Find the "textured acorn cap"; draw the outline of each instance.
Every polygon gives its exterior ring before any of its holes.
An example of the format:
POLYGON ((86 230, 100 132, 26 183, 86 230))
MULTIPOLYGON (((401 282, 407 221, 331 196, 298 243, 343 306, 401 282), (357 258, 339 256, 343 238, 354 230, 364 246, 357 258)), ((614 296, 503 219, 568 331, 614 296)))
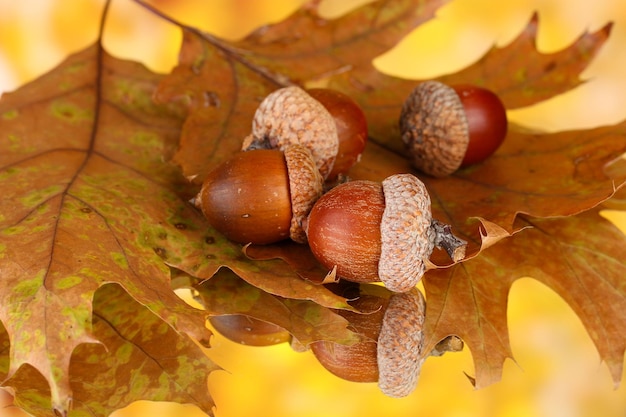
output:
POLYGON ((255 113, 252 124, 252 137, 245 140, 242 149, 247 151, 251 146, 284 149, 285 145, 297 143, 302 144, 310 150, 314 160, 323 177, 326 178, 331 171, 339 148, 339 143, 336 126, 333 117, 324 106, 299 87, 293 86, 277 90, 268 95, 261 103, 255 113))
POLYGON ((420 84, 414 89, 406 100, 401 111, 400 126, 403 142, 411 154, 413 166, 423 172, 436 177, 444 177, 456 171, 460 166, 466 153, 469 141, 469 128, 463 105, 458 95, 454 89, 438 81, 427 81, 420 84))
POLYGON ((307 239, 302 225, 314 204, 319 199, 323 192, 323 185, 324 181, 312 157, 311 153, 305 146, 298 144, 293 144, 285 147, 284 152, 289 179, 292 216, 290 230, 290 238, 299 243, 306 243, 307 239))
POLYGON ((394 294, 390 297, 388 306, 385 312, 380 333, 378 338, 377 355, 377 360, 379 371, 378 386, 385 395, 396 398, 407 396, 415 389, 424 359, 423 348, 424 335, 423 330, 425 314, 425 304, 424 297, 416 288, 410 292, 394 294))
POLYGON ((378 266, 379 278, 389 290, 397 292, 405 292, 411 290, 421 279, 427 268, 427 261, 433 251, 435 237, 431 226, 432 218, 430 197, 424 184, 416 177, 410 174, 397 174, 384 179, 382 184, 385 201, 385 207, 381 222, 381 253, 378 266))

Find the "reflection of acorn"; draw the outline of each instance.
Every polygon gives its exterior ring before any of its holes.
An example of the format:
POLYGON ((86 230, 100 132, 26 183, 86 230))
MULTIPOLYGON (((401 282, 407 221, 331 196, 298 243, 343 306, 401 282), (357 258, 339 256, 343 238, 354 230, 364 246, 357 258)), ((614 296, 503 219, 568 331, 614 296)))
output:
POLYGON ((243 243, 267 244, 290 238, 299 243, 306 243, 306 237, 301 225, 314 203, 323 192, 323 180, 312 159, 310 152, 302 145, 295 144, 285 147, 284 151, 276 150, 257 150, 239 153, 217 167, 207 176, 199 193, 193 202, 202 212, 212 226, 232 241, 243 243))
POLYGON ((364 148, 367 137, 367 127, 364 114, 356 103, 344 94, 332 90, 322 89, 314 89, 306 91, 298 87, 292 86, 277 90, 268 95, 260 104, 253 119, 251 135, 245 139, 242 150, 265 148, 274 148, 283 149, 286 145, 296 143, 302 144, 310 150, 324 179, 334 179, 337 175, 345 173, 358 159, 364 148))
POLYGON ((311 344, 311 349, 320 363, 332 373, 344 379, 355 382, 377 382, 382 392, 390 397, 404 397, 413 391, 417 383, 424 356, 422 351, 424 335, 422 330, 424 321, 425 303, 423 296, 416 288, 406 293, 394 293, 387 299, 370 295, 363 295, 352 303, 357 308, 374 313, 364 314, 341 310, 337 312, 348 320, 355 330, 367 339, 352 345, 343 345, 328 341, 319 341, 311 344))
POLYGON ((468 85, 448 86, 438 81, 428 81, 418 85, 405 101, 400 118, 400 127, 403 141, 409 151, 413 165, 421 171, 436 177, 441 177, 449 175, 461 167, 480 162, 493 154, 505 139, 508 125, 506 111, 499 97, 489 90, 475 86, 468 85))
POLYGON ((209 321, 215 330, 223 336, 232 341, 240 344, 254 346, 268 346, 290 341, 291 337, 289 333, 284 329, 274 324, 257 319, 246 315, 235 314, 233 315, 210 316, 209 321))
POLYGON ((444 247, 455 262, 464 257, 466 243, 452 235, 449 228, 432 219, 430 198, 424 184, 415 176, 408 174, 398 174, 389 177, 381 183, 361 180, 352 181, 338 185, 322 196, 314 205, 308 217, 305 228, 311 250, 320 263, 330 270, 336 267, 337 276, 351 281, 362 282, 382 281, 388 289, 398 292, 409 291, 420 281, 427 268, 429 258, 435 246, 444 247))

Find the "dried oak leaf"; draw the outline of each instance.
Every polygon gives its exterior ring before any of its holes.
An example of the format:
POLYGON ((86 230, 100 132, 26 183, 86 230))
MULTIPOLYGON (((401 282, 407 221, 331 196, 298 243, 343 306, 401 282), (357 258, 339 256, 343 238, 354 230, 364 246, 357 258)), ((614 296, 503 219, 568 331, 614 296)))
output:
MULTIPOLYGON (((403 152, 397 125, 399 110, 404 100, 417 81, 398 79, 378 72, 370 61, 415 27, 432 16, 441 2, 406 1, 397 3, 377 2, 361 7, 338 19, 326 20, 317 15, 314 2, 283 22, 265 27, 240 42, 229 43, 185 27, 180 64, 160 85, 157 97, 164 102, 179 100, 189 103, 189 114, 182 131, 181 144, 175 158, 187 175, 199 181, 218 163, 238 151, 242 138, 249 133, 252 116, 259 102, 267 92, 291 82, 307 85, 322 79, 330 86, 346 92, 361 104, 367 114, 371 140, 360 164, 350 173, 350 177, 380 180, 391 173, 412 171, 405 159, 396 155, 403 152)), ((468 255, 475 255, 484 246, 477 220, 481 218, 490 244, 515 232, 513 222, 518 212, 540 217, 573 214, 592 207, 610 196, 614 190, 611 180, 603 176, 600 168, 626 150, 619 131, 608 128, 602 136, 587 132, 568 132, 550 136, 527 133, 512 129, 501 150, 484 164, 467 169, 443 180, 423 178, 434 195, 434 210, 441 220, 451 224, 472 243, 468 255)), ((551 54, 540 53, 536 48, 537 19, 533 18, 517 39, 505 47, 492 49, 479 61, 461 72, 441 78, 446 81, 479 83, 497 91, 510 107, 530 104, 566 91, 580 84, 579 75, 607 39, 610 26, 596 32, 584 34, 568 48, 551 54)), ((437 254, 434 262, 445 265, 447 260, 437 254)), ((274 257, 282 257, 278 249, 274 257)))
POLYGON ((26 362, 35 365, 53 385, 54 404, 63 407, 70 394, 66 371, 73 346, 96 341, 90 333, 91 299, 94 291, 103 283, 118 282, 138 301, 149 306, 165 321, 200 340, 207 338, 203 314, 189 307, 176 296, 170 288, 168 264, 208 278, 223 264, 228 264, 242 275, 264 281, 269 267, 278 276, 285 275, 285 280, 274 288, 271 283, 258 285, 293 298, 311 298, 334 307, 346 306, 344 300, 329 292, 314 292, 291 271, 271 263, 258 267, 242 255, 240 247, 213 236, 204 219, 181 196, 189 197, 192 193, 175 165, 164 162, 176 147, 181 118, 172 109, 152 104, 151 96, 160 78, 137 64, 114 59, 105 54, 98 45, 70 57, 49 74, 11 94, 4 95, 0 104, 2 144, 0 155, 0 175, 4 196, 0 206, 0 269, 2 273, 0 318, 7 328, 12 341, 11 374, 26 362), (58 349, 64 354, 48 355, 58 349))
MULTIPOLYGON (((496 92, 503 101, 507 110, 534 104, 570 90, 582 83, 578 76, 588 65, 609 37, 611 25, 592 33, 583 34, 567 48, 548 54, 541 53, 536 47, 538 20, 535 16, 515 40, 501 48, 494 47, 475 63, 456 73, 434 78, 448 84, 463 84, 467 83, 482 86, 496 92)), ((370 134, 378 143, 399 152, 403 152, 398 125, 398 119, 403 101, 417 84, 423 80, 409 80, 393 77, 379 72, 370 62, 352 70, 329 78, 327 83, 329 87, 342 91, 351 96, 361 105, 367 117, 370 134)))
POLYGON ((11 347, 9 377, 25 364, 33 365, 50 382, 53 406, 60 410, 67 410, 71 396, 68 372, 71 354, 82 343, 98 343, 91 326, 93 293, 104 283, 117 282, 134 298, 178 331, 200 340, 208 340, 204 314, 181 301, 170 288, 169 271, 162 258, 194 248, 192 228, 199 229, 184 211, 192 211, 180 197, 186 186, 177 167, 163 162, 176 146, 181 119, 174 109, 152 105, 151 95, 159 78, 138 64, 117 60, 107 55, 98 44, 70 57, 48 74, 13 93, 4 95, 0 103, 0 181, 4 196, 0 204, 0 317, 10 337, 11 347))
MULTIPOLYGON (((114 411, 138 400, 169 401, 194 404, 210 415, 215 405, 207 390, 207 375, 218 368, 208 358, 199 346, 189 338, 181 335, 147 308, 137 303, 119 285, 105 285, 96 292, 93 305, 93 333, 101 344, 83 344, 74 349, 70 369, 70 382, 73 390, 71 415, 107 416, 114 411)), ((16 391, 16 405, 37 417, 55 417, 50 401, 50 391, 46 380, 29 365, 21 369, 6 383, 16 391)), ((8 336, 5 332, 1 340, 8 345, 8 336)), ((8 360, 8 350, 0 353, 8 360)))
MULTIPOLYGON (((602 203, 602 207, 611 210, 615 210, 626 211, 626 188, 620 187, 610 199, 602 203)), ((616 163, 607 167, 607 172, 611 177, 618 178, 622 178, 626 177, 626 164, 622 163, 616 163)), ((622 158, 626 158, 626 154, 625 156, 622 158)))
POLYGON ((607 365, 616 384, 621 379, 626 342, 622 332, 626 325, 626 286, 623 278, 626 274, 626 251, 624 236, 614 225, 599 215, 598 207, 573 216, 549 219, 539 219, 522 215, 519 221, 530 228, 482 252, 480 256, 448 269, 431 270, 424 282, 428 302, 426 316, 427 351, 440 340, 451 334, 459 336, 466 342, 474 357, 477 387, 483 387, 500 379, 504 359, 513 357, 509 342, 506 316, 507 297, 513 281, 521 277, 533 277, 551 288, 563 298, 580 318, 599 352, 601 358, 607 365))
POLYGON ((208 339, 204 313, 192 308, 179 299, 170 286, 170 265, 202 278, 208 278, 225 264, 260 288, 290 298, 311 299, 322 305, 347 309, 345 300, 322 287, 314 288, 302 280, 281 260, 257 265, 243 255, 240 247, 217 235, 188 200, 197 190, 184 179, 178 167, 168 161, 177 146, 184 111, 173 105, 155 105, 151 98, 162 76, 151 73, 141 65, 112 58, 98 44, 70 57, 51 72, 12 93, 4 95, 0 101, 0 185, 4 193, 0 205, 0 318, 7 330, 12 344, 9 375, 13 375, 22 365, 30 364, 42 373, 51 386, 52 402, 58 410, 67 410, 71 396, 68 371, 72 350, 84 343, 97 343, 91 324, 93 293, 104 283, 118 282, 136 300, 149 308, 172 327, 201 341, 208 339), (268 275, 282 279, 267 280, 268 275))
MULTIPOLYGON (((500 151, 484 163, 458 171, 449 178, 435 179, 421 175, 432 196, 434 217, 451 224, 457 233, 471 242, 468 261, 448 268, 429 271, 424 279, 428 301, 429 351, 438 341, 453 333, 466 340, 475 357, 477 387, 486 385, 499 379, 503 360, 511 355, 506 324, 506 299, 511 284, 516 277, 532 275, 552 286, 570 303, 583 320, 616 379, 624 352, 622 340, 617 340, 624 316, 610 317, 609 312, 591 306, 602 301, 600 292, 585 300, 580 273, 592 269, 594 274, 614 283, 617 276, 623 276, 623 236, 597 215, 594 208, 609 198, 623 185, 626 175, 609 165, 626 151, 626 123, 613 126, 552 134, 532 133, 513 127, 500 151), (604 255, 612 260, 607 270, 599 259, 604 255), (543 262, 548 252, 557 260, 553 263, 543 262), (586 254, 586 265, 573 258, 586 254), (556 274, 558 268, 569 268, 566 275, 556 274), (602 328, 603 323, 611 323, 611 331, 602 328)), ((372 30, 360 48, 344 49, 359 28, 376 28, 381 16, 392 16, 395 11, 388 2, 377 2, 359 9, 342 18, 328 22, 316 15, 312 5, 279 24, 270 26, 241 42, 227 43, 186 28, 179 67, 160 85, 159 97, 165 103, 179 98, 191 103, 176 161, 188 175, 200 181, 214 165, 238 150, 241 139, 247 134, 254 109, 266 92, 294 82, 305 86, 325 84, 351 95, 365 109, 372 138, 360 163, 349 175, 353 178, 380 180, 393 173, 413 171, 404 157, 397 124, 400 106, 418 80, 402 80, 377 72, 370 59, 399 40, 401 36, 429 17, 440 4, 416 1, 399 3, 422 17, 405 21, 409 13, 398 14, 391 20, 403 28, 392 32, 372 30), (300 24, 306 31, 296 30, 300 24)), ((610 26, 593 33, 586 33, 565 50, 546 55, 536 49, 537 19, 533 19, 514 42, 501 48, 492 48, 482 59, 459 73, 440 77, 444 82, 471 82, 489 87, 502 97, 508 108, 526 106, 570 90, 581 83, 579 76, 609 36, 610 26)), ((623 291, 614 296, 616 305, 623 306, 623 291)), ((278 246, 273 255, 289 259, 278 246)), ((269 258, 273 250, 265 248, 262 257, 269 258)), ((438 252, 434 261, 445 263, 438 252)))
POLYGON ((361 7, 337 19, 327 20, 317 14, 317 2, 310 3, 282 22, 262 28, 242 41, 230 43, 177 22, 184 30, 178 66, 163 81, 155 98, 161 102, 180 101, 189 107, 189 115, 183 127, 180 147, 174 158, 181 166, 185 175, 200 182, 214 166, 239 150, 244 137, 250 133, 252 117, 261 100, 273 90, 294 83, 302 84, 369 64, 371 60, 393 46, 405 35, 432 16, 437 8, 444 4, 445 0, 399 0, 395 1, 379 1, 361 7))

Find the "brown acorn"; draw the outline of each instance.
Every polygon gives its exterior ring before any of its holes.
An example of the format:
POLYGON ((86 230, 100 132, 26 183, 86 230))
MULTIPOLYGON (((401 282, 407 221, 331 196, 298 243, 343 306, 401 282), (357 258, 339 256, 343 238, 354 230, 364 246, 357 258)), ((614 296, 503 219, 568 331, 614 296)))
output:
POLYGON ((354 282, 369 282, 382 281, 388 289, 398 292, 409 291, 420 281, 429 264, 429 259, 434 247, 443 247, 455 262, 464 257, 466 242, 452 235, 449 228, 432 218, 429 195, 423 183, 416 177, 410 174, 398 174, 389 177, 381 183, 371 181, 357 180, 338 185, 322 196, 314 205, 304 226, 312 253, 329 270, 336 268, 337 276, 354 282))
POLYGON ((284 151, 278 150, 256 150, 237 154, 214 169, 204 181, 201 190, 193 202, 202 212, 212 226, 232 241, 243 243, 267 244, 290 238, 298 243, 306 243, 306 237, 302 225, 314 202, 321 196, 323 189, 323 180, 307 148, 298 144, 285 147, 284 151))
POLYGON ((421 171, 436 177, 444 177, 465 166, 481 162, 495 152, 505 139, 508 125, 506 110, 498 96, 489 90, 471 85, 463 85, 449 86, 437 81, 427 81, 420 84, 410 93, 403 106, 400 118, 400 128, 403 141, 410 154, 412 164, 421 171))
POLYGON ((251 134, 244 140, 242 150, 276 148, 280 149, 289 144, 300 143, 309 149, 324 179, 334 179, 340 174, 345 174, 358 160, 367 140, 367 126, 364 114, 358 105, 346 95, 332 90, 324 89, 305 90, 294 85, 274 91, 262 101, 254 115, 251 134))

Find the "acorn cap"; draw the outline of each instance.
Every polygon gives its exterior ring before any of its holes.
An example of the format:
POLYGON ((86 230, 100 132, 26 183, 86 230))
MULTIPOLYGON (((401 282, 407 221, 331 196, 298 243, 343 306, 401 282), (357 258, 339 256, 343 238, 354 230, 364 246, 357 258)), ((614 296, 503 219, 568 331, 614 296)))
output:
POLYGON ((378 266, 379 278, 390 291, 403 292, 410 291, 421 279, 427 268, 427 262, 435 245, 435 236, 431 226, 432 218, 430 197, 424 184, 416 176, 409 174, 397 174, 384 179, 382 184, 385 201, 385 207, 380 225, 381 233, 381 253, 378 266))
POLYGON ((290 238, 296 242, 301 243, 307 243, 306 234, 302 225, 314 204, 319 199, 323 192, 323 186, 324 180, 315 164, 310 151, 305 146, 298 144, 293 144, 285 147, 284 152, 288 172, 292 212, 292 216, 290 230, 290 238))
POLYGON ((469 142, 469 128, 463 105, 458 95, 454 89, 438 81, 427 81, 418 85, 411 93, 405 102, 401 111, 400 126, 403 142, 411 154, 413 166, 423 172, 436 177, 444 177, 456 171, 460 166, 466 153, 469 142))
POLYGON ((407 396, 414 390, 417 384, 421 368, 425 358, 422 351, 424 338, 423 330, 425 315, 425 301, 423 295, 416 288, 410 292, 393 294, 390 298, 388 306, 385 312, 380 333, 378 338, 377 355, 377 360, 379 371, 378 386, 385 395, 396 398, 407 396))
POLYGON ((252 147, 278 148, 283 150, 286 145, 297 143, 304 145, 310 150, 318 168, 325 179, 331 171, 339 148, 339 143, 336 126, 332 116, 323 105, 313 98, 304 90, 295 86, 290 86, 275 91, 268 95, 261 103, 255 113, 252 124, 252 137, 246 138, 243 145, 242 150, 247 150, 252 147))

